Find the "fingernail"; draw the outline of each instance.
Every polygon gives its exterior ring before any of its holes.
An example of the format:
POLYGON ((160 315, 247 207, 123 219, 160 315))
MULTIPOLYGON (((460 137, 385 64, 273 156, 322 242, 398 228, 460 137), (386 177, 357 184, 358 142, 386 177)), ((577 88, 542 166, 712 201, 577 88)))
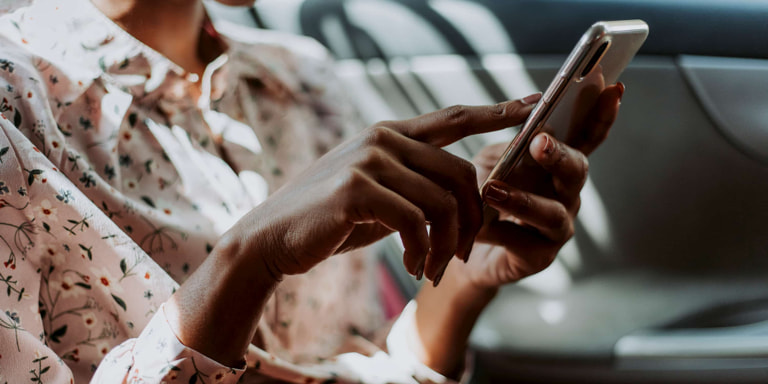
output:
POLYGON ((545 146, 544 144, 543 150, 545 154, 550 155, 554 152, 555 147, 554 142, 549 136, 550 135, 544 135, 545 141, 545 146))
POLYGON ((424 262, 423 260, 417 269, 416 274, 416 278, 418 281, 422 280, 424 271, 424 262))
POLYGON ((618 82, 617 85, 619 89, 619 99, 621 100, 626 89, 626 87, 624 83, 622 82, 618 82))
POLYGON ((541 98, 542 97, 542 93, 541 92, 537 92, 537 93, 532 94, 521 99, 521 102, 528 105, 537 103, 541 98))
POLYGON ((441 271, 436 277, 433 282, 433 287, 437 287, 441 280, 445 271, 445 266, 441 271))
POLYGON ((468 247, 466 248, 463 260, 464 263, 467 263, 469 259, 475 241, 474 237, 469 243, 468 247))
POLYGON ((505 201, 508 197, 508 193, 504 190, 494 184, 490 184, 486 192, 486 197, 494 201, 500 202, 505 201))

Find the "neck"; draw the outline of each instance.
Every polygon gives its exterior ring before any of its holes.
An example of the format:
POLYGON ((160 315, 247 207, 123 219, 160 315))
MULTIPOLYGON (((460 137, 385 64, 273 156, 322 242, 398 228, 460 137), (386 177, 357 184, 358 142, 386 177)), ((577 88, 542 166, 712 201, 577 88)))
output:
POLYGON ((201 0, 91 0, 98 9, 122 28, 142 42, 165 56, 170 60, 189 72, 201 75, 206 65, 212 58, 200 53, 209 50, 201 48, 201 29, 206 14, 201 0))

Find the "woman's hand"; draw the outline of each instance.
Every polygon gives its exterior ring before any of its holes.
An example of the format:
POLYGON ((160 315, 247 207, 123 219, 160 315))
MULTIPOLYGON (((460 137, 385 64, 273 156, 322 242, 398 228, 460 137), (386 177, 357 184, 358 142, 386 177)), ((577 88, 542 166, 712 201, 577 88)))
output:
MULTIPOLYGON (((539 134, 530 144, 530 153, 515 169, 506 183, 498 180, 488 183, 482 192, 486 203, 499 212, 499 216, 488 219, 477 236, 477 241, 467 265, 462 267, 457 266, 471 283, 482 288, 494 288, 539 272, 551 264, 560 249, 573 234, 573 221, 580 207, 580 191, 586 181, 588 166, 586 155, 592 152, 605 138, 618 112, 621 97, 624 90, 623 83, 605 89, 584 123, 568 139, 568 143, 559 142, 547 133, 539 134)), ((480 182, 484 181, 493 166, 506 148, 506 144, 488 146, 475 158, 480 182)))
POLYGON ((245 216, 223 236, 203 263, 172 297, 165 310, 177 336, 185 345, 230 366, 236 366, 252 339, 265 304, 284 275, 304 273, 331 255, 371 243, 394 231, 400 231, 405 247, 405 264, 410 273, 436 278, 454 254, 465 255, 482 223, 481 201, 472 164, 439 149, 468 135, 501 129, 521 123, 534 107, 518 100, 492 106, 472 107, 453 107, 405 121, 382 122, 364 131, 327 154, 245 216), (433 222, 428 235, 426 227, 428 222, 433 222))
POLYGON ((438 278, 454 254, 463 259, 482 223, 482 205, 478 191, 474 166, 469 162, 454 156, 439 148, 469 135, 496 130, 519 124, 528 116, 533 106, 520 101, 512 101, 492 106, 453 107, 405 121, 382 122, 364 131, 327 154, 300 175, 277 191, 245 217, 224 236, 223 243, 245 253, 256 255, 273 277, 278 280, 284 275, 303 273, 333 254, 370 244, 395 230, 400 232, 405 248, 404 261, 407 271, 419 277, 423 274, 432 279, 438 278), (429 234, 426 226, 431 222, 429 234))

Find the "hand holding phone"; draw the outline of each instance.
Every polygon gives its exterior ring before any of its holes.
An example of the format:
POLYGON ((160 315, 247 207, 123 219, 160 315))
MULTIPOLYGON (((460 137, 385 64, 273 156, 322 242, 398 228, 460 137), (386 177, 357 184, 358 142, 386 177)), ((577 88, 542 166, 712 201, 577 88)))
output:
POLYGON ((563 245, 573 235, 573 222, 580 205, 580 191, 586 180, 586 156, 602 142, 616 117, 623 90, 622 84, 612 85, 645 39, 648 27, 641 21, 597 23, 583 36, 531 113, 521 131, 510 145, 501 144, 485 147, 474 160, 480 180, 485 180, 482 191, 486 207, 484 223, 476 237, 469 262, 456 267, 458 276, 475 286, 492 290, 540 271, 550 265, 563 245))
POLYGON ((615 83, 624 69, 634 56, 647 37, 648 27, 646 23, 640 20, 596 22, 580 39, 514 140, 510 144, 489 175, 485 183, 493 179, 506 181, 512 170, 526 154, 531 141, 540 132, 545 131, 554 135, 558 140, 571 143, 580 141, 578 135, 589 135, 589 132, 582 132, 580 126, 596 104, 600 95, 607 85, 615 83))

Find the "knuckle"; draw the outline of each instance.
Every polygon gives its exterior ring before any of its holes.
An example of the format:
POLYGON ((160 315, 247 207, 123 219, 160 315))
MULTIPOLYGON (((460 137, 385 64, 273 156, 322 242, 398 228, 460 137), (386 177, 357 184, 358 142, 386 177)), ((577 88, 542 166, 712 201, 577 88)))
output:
POLYGON ((384 120, 386 121, 381 121, 375 124, 373 127, 380 127, 389 128, 396 127, 398 124, 398 122, 393 120, 384 120))
POLYGON ((567 218, 566 218, 561 221, 557 233, 560 235, 556 239, 559 243, 563 243, 570 239, 574 235, 574 231, 575 233, 573 222, 567 218))
MULTIPOLYGON (((365 188, 369 181, 367 176, 360 169, 353 167, 349 167, 343 174, 337 184, 337 193, 345 193, 348 191, 358 191, 361 189, 365 188)), ((353 197, 357 194, 352 194, 353 197)))
POLYGON ((385 143, 393 132, 391 129, 380 124, 372 127, 368 129, 366 136, 366 142, 368 145, 375 146, 381 145, 385 143))
POLYGON ((441 195, 438 196, 433 205, 431 210, 433 215, 443 218, 449 217, 457 213, 458 207, 458 202, 452 192, 448 191, 443 191, 441 195))
POLYGON ((418 208, 419 207, 413 207, 409 207, 404 213, 413 229, 419 229, 427 221, 424 212, 418 208))
POLYGON ((576 197, 576 198, 572 205, 571 212, 575 215, 579 212, 582 204, 582 201, 580 197, 576 197))
POLYGON ((488 108, 488 112, 492 117, 501 118, 505 117, 507 110, 509 106, 509 102, 503 102, 491 106, 488 108))
POLYGON ((572 221, 568 220, 563 224, 563 228, 561 232, 563 237, 559 238, 560 242, 564 243, 574 236, 575 230, 572 221))
POLYGON ((554 156, 554 163, 552 164, 558 165, 563 164, 568 157, 568 152, 566 147, 560 143, 556 141, 556 146, 554 156))
POLYGON ((555 235, 553 240, 562 241, 569 239, 573 234, 573 224, 569 214, 564 206, 558 205, 557 212, 553 213, 548 224, 548 225, 553 231, 555 235))
POLYGON ((565 207, 561 204, 557 204, 557 208, 555 213, 553 216, 553 224, 555 228, 564 228, 566 224, 570 221, 570 217, 565 207))
POLYGON ((339 213, 343 220, 348 221, 357 222, 370 219, 375 216, 373 206, 376 201, 370 192, 371 180, 366 174, 357 168, 352 167, 341 177, 334 195, 338 202, 340 209, 339 213))
POLYGON ((447 108, 444 111, 446 121, 452 124, 460 125, 466 123, 469 118, 469 110, 467 106, 463 105, 454 105, 447 108))
POLYGON ((364 168, 369 170, 374 169, 379 169, 385 163, 387 155, 384 150, 374 146, 369 146, 364 149, 359 161, 359 165, 364 168))
POLYGON ((534 203, 530 194, 522 191, 511 191, 510 194, 516 194, 518 195, 515 200, 517 203, 517 208, 521 214, 525 214, 534 210, 534 203))
POLYGON ((570 223, 569 221, 565 234, 565 238, 564 240, 566 241, 572 238, 575 234, 575 229, 573 223, 570 223))

